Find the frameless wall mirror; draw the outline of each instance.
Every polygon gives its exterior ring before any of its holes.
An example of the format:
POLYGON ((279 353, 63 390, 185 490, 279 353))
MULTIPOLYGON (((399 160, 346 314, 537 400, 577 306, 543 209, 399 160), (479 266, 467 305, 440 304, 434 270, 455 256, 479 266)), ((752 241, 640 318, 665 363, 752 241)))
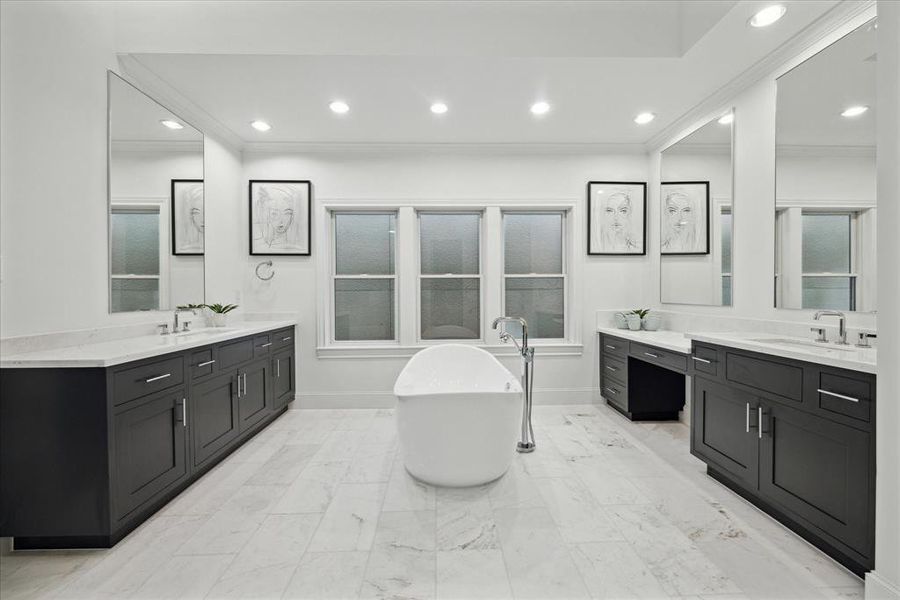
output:
POLYGON ((775 220, 776 231, 775 304, 777 308, 798 309, 836 309, 846 311, 875 311, 876 281, 876 163, 875 159, 876 29, 874 20, 855 30, 777 79, 776 183, 775 220))
POLYGON ((204 237, 203 134, 167 109, 115 74, 108 72, 109 129, 108 148, 109 170, 109 312, 169 310, 181 305, 204 303, 204 237))
POLYGON ((733 204, 732 199, 733 163, 732 142, 735 117, 733 110, 720 115, 663 151, 661 155, 660 223, 661 285, 661 302, 700 305, 731 305, 733 280, 732 261, 733 204))

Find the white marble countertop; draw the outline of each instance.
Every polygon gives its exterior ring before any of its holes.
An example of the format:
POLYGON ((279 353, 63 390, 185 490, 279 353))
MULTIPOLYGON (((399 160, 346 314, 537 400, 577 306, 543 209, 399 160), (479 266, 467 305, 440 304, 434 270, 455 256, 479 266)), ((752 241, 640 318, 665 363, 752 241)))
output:
POLYGON ((704 333, 689 332, 684 335, 693 340, 746 350, 819 364, 874 374, 876 370, 877 349, 873 348, 859 348, 853 345, 842 346, 830 343, 817 343, 809 339, 762 332, 726 332, 704 333))
POLYGON ((145 335, 137 337, 8 355, 0 356, 0 368, 36 368, 107 367, 238 338, 274 329, 289 327, 298 324, 292 320, 280 320, 278 321, 250 321, 236 322, 222 328, 203 328, 184 333, 165 335, 145 335))
POLYGON ((691 352, 691 340, 686 337, 684 332, 680 332, 667 330, 649 331, 641 330, 634 331, 627 329, 621 329, 613 327, 609 327, 597 326, 598 332, 638 342, 681 353, 688 354, 691 352))

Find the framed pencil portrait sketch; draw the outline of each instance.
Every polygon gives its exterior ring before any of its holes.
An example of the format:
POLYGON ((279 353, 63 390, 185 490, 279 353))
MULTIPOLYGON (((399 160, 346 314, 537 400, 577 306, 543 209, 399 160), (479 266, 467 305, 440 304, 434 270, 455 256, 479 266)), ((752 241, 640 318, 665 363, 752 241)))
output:
POLYGON ((660 218, 661 225, 660 252, 664 255, 706 255, 710 253, 709 238, 710 212, 709 181, 686 181, 684 182, 662 182, 660 198, 661 205, 660 218))
POLYGON ((249 186, 250 232, 250 255, 270 255, 311 256, 311 182, 306 180, 250 180, 249 186))
POLYGON ((204 188, 202 179, 172 179, 171 184, 171 222, 172 230, 171 239, 173 255, 204 255, 204 188))
POLYGON ((637 182, 590 181, 587 188, 588 255, 646 255, 646 182, 637 182))

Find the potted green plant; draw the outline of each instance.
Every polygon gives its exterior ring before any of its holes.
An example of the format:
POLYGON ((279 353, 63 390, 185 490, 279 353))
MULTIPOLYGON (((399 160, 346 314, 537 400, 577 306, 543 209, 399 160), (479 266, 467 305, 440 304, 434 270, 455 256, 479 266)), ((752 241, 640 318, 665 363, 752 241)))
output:
POLYGON ((625 315, 627 323, 629 329, 635 331, 641 329, 642 315, 646 313, 647 309, 635 309, 625 315))
POLYGON ((218 303, 214 304, 207 304, 204 306, 212 312, 212 322, 214 327, 224 327, 227 323, 227 314, 237 308, 239 306, 235 304, 226 304, 224 305, 218 303))
POLYGON ((640 317, 643 328, 648 331, 655 331, 659 329, 660 323, 660 316, 651 313, 649 309, 641 309, 632 311, 640 317))

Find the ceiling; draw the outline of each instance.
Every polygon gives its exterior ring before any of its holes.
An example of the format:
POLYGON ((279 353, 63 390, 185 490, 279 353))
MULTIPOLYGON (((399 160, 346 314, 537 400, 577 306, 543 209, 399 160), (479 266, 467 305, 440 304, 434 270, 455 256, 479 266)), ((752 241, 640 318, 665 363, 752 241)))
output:
POLYGON ((109 86, 110 126, 110 137, 113 142, 195 142, 202 141, 202 134, 180 118, 124 80, 111 74, 109 86), (174 120, 183 125, 183 129, 169 129, 160 123, 164 120, 174 120))
POLYGON ((117 46, 133 65, 130 75, 174 92, 198 113, 226 129, 242 143, 376 143, 643 144, 742 73, 759 62, 839 3, 835 0, 791 1, 784 19, 767 29, 747 27, 749 17, 768 2, 755 1, 507 2, 387 2, 372 0, 355 2, 122 2, 117 9, 117 46), (345 115, 331 114, 327 105, 336 98, 346 101, 352 109, 345 115), (551 103, 550 113, 536 118, 527 109, 539 99, 551 103), (632 117, 645 110, 659 115, 650 125, 636 126, 632 117), (261 134, 248 125, 254 118, 270 122, 273 130, 261 134), (435 100, 448 103, 449 113, 437 117, 428 110, 435 100))
POLYGON ((873 22, 869 22, 799 65, 777 80, 777 142, 779 146, 797 146, 874 147, 876 143, 876 30, 873 22), (846 108, 855 105, 870 106, 869 110, 861 116, 850 118, 842 117, 840 113, 846 108))

